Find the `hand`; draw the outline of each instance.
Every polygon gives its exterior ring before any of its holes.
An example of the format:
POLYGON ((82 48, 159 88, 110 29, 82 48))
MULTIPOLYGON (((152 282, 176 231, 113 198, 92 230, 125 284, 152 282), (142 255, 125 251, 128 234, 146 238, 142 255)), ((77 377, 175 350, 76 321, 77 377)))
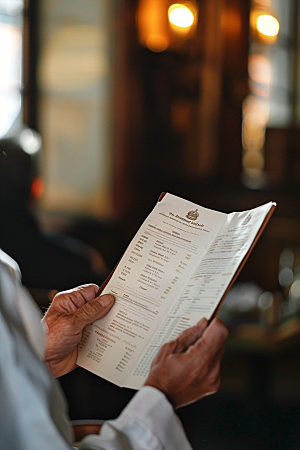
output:
POLYGON ((114 302, 114 297, 109 294, 95 297, 99 287, 94 284, 88 284, 66 291, 58 293, 55 297, 43 320, 47 324, 48 331, 46 343, 45 362, 52 374, 57 377, 66 374, 75 368, 78 350, 77 346, 82 336, 82 331, 85 326, 105 316, 111 308, 114 302))
POLYGON ((202 319, 197 325, 186 330, 175 340, 166 344, 160 349, 151 366, 150 372, 145 384, 156 388, 163 392, 172 404, 175 409, 179 407, 192 402, 206 395, 214 393, 219 389, 220 383, 220 366, 225 347, 225 342, 228 335, 228 330, 223 324, 220 319, 214 319, 208 327, 207 319, 202 319))

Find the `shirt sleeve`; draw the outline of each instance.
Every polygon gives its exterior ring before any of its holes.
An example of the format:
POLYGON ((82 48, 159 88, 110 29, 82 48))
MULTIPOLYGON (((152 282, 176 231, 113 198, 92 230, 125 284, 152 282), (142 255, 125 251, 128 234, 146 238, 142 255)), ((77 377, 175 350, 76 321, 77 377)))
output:
MULTIPOLYGON (((71 448, 72 437, 65 409, 66 405, 58 385, 44 365, 38 355, 39 351, 34 351, 28 340, 35 341, 41 339, 40 333, 44 330, 40 328, 39 317, 34 314, 30 304, 32 300, 23 288, 21 288, 13 266, 5 264, 0 250, 0 399, 0 425, 1 449, 45 449, 66 450, 71 448), (37 327, 37 330, 30 329, 37 327)), ((79 448, 89 450, 191 450, 191 447, 177 418, 170 403, 162 393, 153 387, 145 386, 136 394, 117 419, 105 422, 99 435, 89 435, 79 444, 79 448)))
POLYGON ((91 435, 85 438, 80 445, 80 449, 91 450, 174 450, 192 450, 179 420, 175 414, 171 405, 163 394, 155 388, 149 386, 145 386, 136 394, 117 419, 105 422, 101 430, 100 435, 91 435))

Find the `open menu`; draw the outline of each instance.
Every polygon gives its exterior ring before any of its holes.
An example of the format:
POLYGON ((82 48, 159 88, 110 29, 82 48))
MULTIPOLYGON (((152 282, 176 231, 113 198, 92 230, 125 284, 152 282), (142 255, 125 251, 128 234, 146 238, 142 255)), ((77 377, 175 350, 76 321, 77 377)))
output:
POLYGON ((273 212, 277 204, 270 202, 251 210, 228 214, 208 209, 168 193, 164 193, 161 197, 132 240, 120 261, 108 279, 101 288, 102 294, 111 293, 115 296, 115 303, 108 315, 85 328, 79 347, 77 364, 119 386, 138 389, 142 386, 148 374, 151 362, 162 345, 175 338, 185 329, 196 324, 203 316, 209 320, 215 316, 222 301, 235 280, 273 212))

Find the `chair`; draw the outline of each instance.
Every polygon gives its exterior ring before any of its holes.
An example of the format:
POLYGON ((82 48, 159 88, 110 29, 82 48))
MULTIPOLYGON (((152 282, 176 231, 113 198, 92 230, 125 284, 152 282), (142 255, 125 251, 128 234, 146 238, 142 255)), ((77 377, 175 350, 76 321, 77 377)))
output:
POLYGON ((92 434, 99 434, 102 425, 104 421, 102 420, 74 420, 72 421, 71 422, 71 426, 73 430, 75 443, 74 441, 73 445, 75 446, 86 436, 92 434))

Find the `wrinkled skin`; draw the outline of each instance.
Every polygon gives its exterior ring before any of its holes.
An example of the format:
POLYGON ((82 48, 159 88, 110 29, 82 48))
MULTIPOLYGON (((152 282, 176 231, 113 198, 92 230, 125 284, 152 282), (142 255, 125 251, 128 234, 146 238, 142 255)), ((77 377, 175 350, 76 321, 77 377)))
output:
POLYGON ((85 326, 105 316, 114 304, 114 297, 110 295, 99 296, 95 297, 99 287, 94 284, 89 284, 78 287, 74 289, 58 293, 54 298, 52 303, 45 315, 43 320, 48 329, 45 356, 45 362, 52 374, 56 377, 61 376, 71 371, 76 367, 76 363, 78 348, 77 346, 82 336, 82 331, 85 326))
MULTIPOLYGON (((175 340, 166 344, 160 349, 151 366, 150 372, 146 380, 145 384, 156 388, 165 394, 175 409, 192 402, 206 395, 216 392, 220 384, 220 367, 228 331, 221 321, 215 318, 209 326, 206 319, 202 319, 197 325, 186 330, 175 340)), ((98 286, 94 284, 89 284, 67 291, 61 292, 55 296, 52 303, 43 320, 48 329, 45 357, 45 362, 52 374, 57 377, 66 374, 75 368, 79 342, 82 336, 82 331, 85 326, 105 316, 113 306, 114 299, 112 295, 97 296, 98 286)))
POLYGON ((163 392, 172 404, 175 409, 187 404, 193 402, 206 395, 214 393, 219 389, 220 383, 220 367, 223 354, 228 333, 227 329, 223 324, 220 319, 214 319, 209 326, 206 319, 202 319, 197 325, 186 330, 175 340, 166 344, 160 349, 151 366, 150 372, 145 384, 154 387, 163 392))

